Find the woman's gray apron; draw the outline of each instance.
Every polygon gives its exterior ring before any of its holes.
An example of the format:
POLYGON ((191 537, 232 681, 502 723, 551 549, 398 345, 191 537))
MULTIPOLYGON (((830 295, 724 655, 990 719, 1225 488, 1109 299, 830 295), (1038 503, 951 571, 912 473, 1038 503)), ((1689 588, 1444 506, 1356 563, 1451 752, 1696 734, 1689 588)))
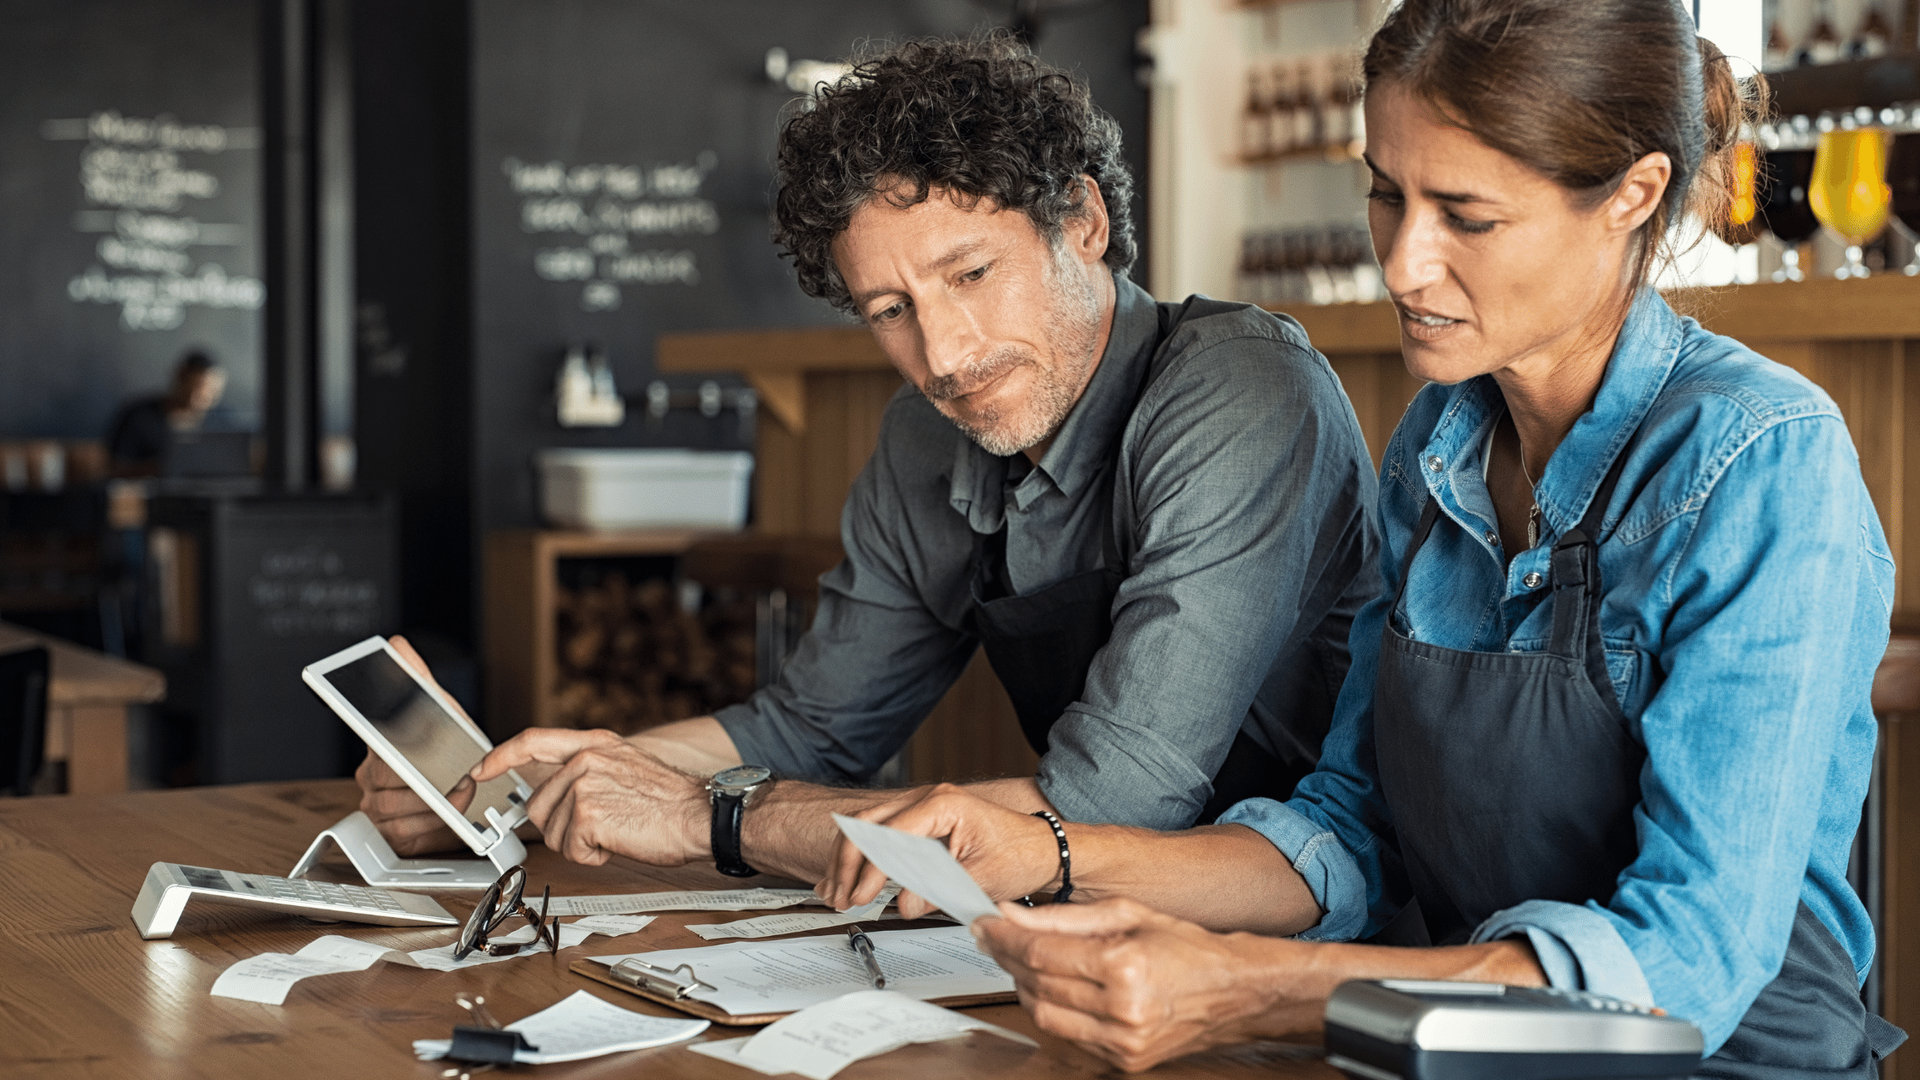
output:
MULTIPOLYGON (((1046 753, 1050 728, 1082 694, 1091 662, 1110 637, 1112 604, 1126 572, 1126 562, 1117 541, 1111 515, 1116 465, 1111 460, 1097 488, 1109 515, 1102 530, 1104 564, 1027 595, 1014 594, 1006 567, 1006 527, 992 534, 974 534, 971 627, 1014 706, 1024 735, 1037 753, 1046 753)), ((1237 731, 1229 754, 1213 780, 1213 791, 1196 824, 1209 823, 1238 801, 1257 796, 1286 799, 1298 780, 1312 770, 1313 762, 1284 762, 1252 740, 1244 731, 1237 731)), ((1245 306, 1196 297, 1179 306, 1159 305, 1159 332, 1148 372, 1134 396, 1135 406, 1165 365, 1162 352, 1174 329, 1183 321, 1245 306)))
MULTIPOLYGON (((1383 633, 1374 708, 1375 741, 1383 792, 1396 824, 1399 847, 1417 905, 1394 926, 1396 940, 1462 944, 1487 917, 1529 899, 1606 903, 1638 850, 1632 812, 1640 798, 1639 775, 1646 756, 1615 699, 1599 630, 1601 584, 1596 537, 1625 459, 1624 452, 1607 475, 1581 523, 1558 539, 1551 553, 1552 621, 1548 650, 1535 654, 1458 651, 1413 640, 1396 629, 1409 570, 1440 514, 1429 496, 1401 567, 1401 583, 1383 633), (1424 919, 1425 933, 1404 924, 1424 919)), ((1849 954, 1803 902, 1798 909, 1781 971, 1762 991, 1731 1038, 1696 1075, 1765 1080, 1792 1077, 1875 1077, 1874 1062, 1904 1041, 1905 1033, 1864 1010, 1849 954)))

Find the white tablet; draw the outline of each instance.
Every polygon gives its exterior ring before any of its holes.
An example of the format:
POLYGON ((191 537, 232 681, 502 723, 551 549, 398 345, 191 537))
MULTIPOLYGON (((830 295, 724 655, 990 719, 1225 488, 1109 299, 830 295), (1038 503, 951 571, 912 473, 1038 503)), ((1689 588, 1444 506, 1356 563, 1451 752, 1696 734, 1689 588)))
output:
POLYGON ((512 835, 512 830, 527 819, 525 805, 533 790, 513 771, 480 785, 464 816, 446 796, 492 748, 492 743, 442 692, 416 675, 382 637, 374 636, 302 669, 303 680, 411 787, 474 852, 484 856, 512 835))

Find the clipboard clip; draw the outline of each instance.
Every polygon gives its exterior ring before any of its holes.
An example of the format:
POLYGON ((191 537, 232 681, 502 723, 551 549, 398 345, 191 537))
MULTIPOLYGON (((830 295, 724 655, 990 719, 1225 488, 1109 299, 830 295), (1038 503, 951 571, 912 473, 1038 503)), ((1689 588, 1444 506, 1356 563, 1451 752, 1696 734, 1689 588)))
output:
POLYGON ((629 958, 611 967, 611 974, 623 981, 676 1001, 686 999, 696 988, 718 993, 718 988, 700 980, 690 964, 683 964, 672 970, 649 964, 636 958, 629 958))

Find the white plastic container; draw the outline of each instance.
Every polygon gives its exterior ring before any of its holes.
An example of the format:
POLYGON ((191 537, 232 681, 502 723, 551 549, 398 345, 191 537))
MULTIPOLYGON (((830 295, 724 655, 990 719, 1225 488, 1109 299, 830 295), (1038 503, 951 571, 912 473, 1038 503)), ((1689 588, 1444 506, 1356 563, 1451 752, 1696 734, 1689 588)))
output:
POLYGON ((543 516, 552 524, 567 528, 608 529, 675 527, 723 530, 739 529, 745 524, 753 460, 750 452, 671 449, 552 449, 537 453, 543 516))

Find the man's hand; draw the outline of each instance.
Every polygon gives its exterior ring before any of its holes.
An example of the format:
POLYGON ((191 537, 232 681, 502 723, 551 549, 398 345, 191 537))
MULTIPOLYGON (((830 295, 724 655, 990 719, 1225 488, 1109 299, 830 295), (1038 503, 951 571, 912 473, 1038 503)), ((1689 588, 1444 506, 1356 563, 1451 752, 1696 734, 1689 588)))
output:
MULTIPOLYGON (((1050 826, 1044 821, 979 796, 962 787, 946 783, 901 793, 900 797, 852 815, 911 833, 944 839, 953 855, 993 899, 1012 899, 1043 890, 1058 878, 1058 846, 1050 826)), ((815 889, 829 905, 841 910, 873 900, 885 885, 887 874, 865 861, 858 848, 842 837, 836 845, 826 877, 815 889)), ((933 909, 931 904, 910 892, 903 892, 897 901, 902 917, 915 919, 933 909)))
MULTIPOLYGON (((459 848, 466 846, 388 764, 370 750, 354 775, 363 792, 359 809, 369 817, 398 855, 407 856, 459 848)), ((425 681, 439 690, 426 664, 405 638, 395 635, 388 642, 404 663, 425 681)), ((447 796, 463 814, 470 803, 476 786, 470 779, 464 779, 447 796)))
POLYGON ((1068 1039, 1128 1072, 1141 1071, 1177 1056, 1252 1038, 1316 1032, 1322 1028, 1325 993, 1312 989, 1322 981, 1311 972, 1314 945, 1281 939, 1217 934, 1125 899, 1089 904, 1048 905, 1032 909, 1001 903, 1004 918, 982 918, 972 928, 983 946, 1014 977, 1021 1000, 1040 1028, 1068 1039), (1300 986, 1275 977, 1277 958, 1281 969, 1301 970, 1300 986))
POLYGON ((496 747, 471 771, 469 779, 481 783, 513 769, 536 763, 559 767, 535 792, 527 807, 530 819, 541 829, 547 845, 574 862, 599 866, 617 853, 651 865, 678 866, 709 856, 708 832, 711 812, 703 778, 677 770, 609 731, 532 728, 496 747))

